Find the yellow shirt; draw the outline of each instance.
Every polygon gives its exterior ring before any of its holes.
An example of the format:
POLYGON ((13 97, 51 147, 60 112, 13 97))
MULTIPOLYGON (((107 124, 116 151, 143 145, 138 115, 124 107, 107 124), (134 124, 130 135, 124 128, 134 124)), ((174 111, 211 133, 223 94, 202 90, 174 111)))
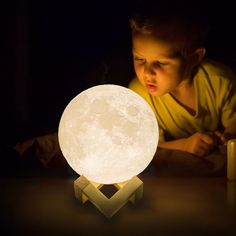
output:
POLYGON ((218 63, 210 61, 204 61, 200 66, 198 71, 194 77, 194 85, 197 103, 196 114, 192 115, 182 106, 168 93, 161 96, 154 96, 150 95, 145 87, 141 85, 137 78, 133 79, 129 85, 129 88, 136 92, 146 100, 154 111, 158 122, 160 135, 159 140, 161 141, 177 139, 187 137, 197 132, 205 132, 219 130, 223 129, 233 124, 236 124, 236 78, 233 72, 227 67, 218 63))

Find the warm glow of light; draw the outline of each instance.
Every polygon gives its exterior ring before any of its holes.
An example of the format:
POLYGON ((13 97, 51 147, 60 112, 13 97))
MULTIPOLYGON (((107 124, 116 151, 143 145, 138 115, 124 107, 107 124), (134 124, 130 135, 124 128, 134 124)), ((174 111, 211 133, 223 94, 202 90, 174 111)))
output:
POLYGON ((129 89, 118 85, 100 85, 88 89, 79 94, 68 104, 63 113, 60 121, 58 134, 59 138, 59 143, 63 154, 70 166, 79 174, 84 176, 90 181, 103 184, 111 184, 123 182, 130 179, 143 171, 150 163, 156 151, 159 136, 157 122, 154 114, 150 107, 144 99, 129 89))

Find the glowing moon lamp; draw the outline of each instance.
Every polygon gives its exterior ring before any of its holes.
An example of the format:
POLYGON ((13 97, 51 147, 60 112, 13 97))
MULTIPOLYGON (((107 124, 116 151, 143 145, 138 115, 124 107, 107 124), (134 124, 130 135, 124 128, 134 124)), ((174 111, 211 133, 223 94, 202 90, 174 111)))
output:
POLYGON ((140 173, 149 165, 156 151, 159 136, 158 129, 158 125, 154 114, 150 107, 144 99, 134 92, 127 88, 116 85, 100 85, 88 89, 79 94, 68 104, 63 113, 60 122, 58 135, 60 148, 68 163, 80 176, 74 183, 75 196, 83 203, 89 200, 107 217, 111 217, 128 201, 134 202, 142 197, 143 189, 143 182, 136 176, 140 173), (109 200, 99 189, 104 185, 113 184, 118 190, 109 200))
POLYGON ((143 171, 150 163, 156 151, 158 140, 158 125, 154 114, 147 102, 137 94, 128 88, 116 85, 98 85, 84 91, 71 100, 65 109, 62 115, 59 126, 59 142, 61 150, 69 165, 79 174, 84 176, 90 181, 103 184, 111 184, 123 182, 130 179, 143 171))

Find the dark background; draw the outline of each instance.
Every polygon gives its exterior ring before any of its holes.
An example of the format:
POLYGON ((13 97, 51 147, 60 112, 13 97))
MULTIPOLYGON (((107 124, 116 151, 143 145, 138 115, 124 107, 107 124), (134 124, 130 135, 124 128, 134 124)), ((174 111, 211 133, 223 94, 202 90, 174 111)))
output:
MULTIPOLYGON (((46 224, 47 232, 51 233, 47 226, 61 221, 56 219, 65 219, 62 225, 67 231, 70 224, 66 225, 69 218, 67 212, 64 196, 61 191, 69 192, 73 190, 70 183, 66 184, 62 178, 59 182, 51 181, 46 177, 63 176, 73 176, 74 180, 76 175, 68 166, 64 172, 49 169, 37 171, 35 164, 19 163, 19 158, 15 159, 15 154, 5 151, 6 146, 38 136, 56 132, 62 112, 72 98, 85 89, 95 85, 106 83, 112 83, 126 86, 134 74, 132 64, 130 34, 128 20, 136 0, 85 1, 81 0, 74 1, 30 0, 15 0, 0 1, 0 88, 1 92, 0 105, 0 147, 4 148, 0 155, 0 177, 10 177, 8 181, 2 180, 1 209, 4 229, 19 233, 24 232, 24 226, 37 231, 46 224), (40 176, 40 180, 31 179, 20 181, 18 177, 40 176), (40 218, 45 211, 46 221, 40 218), (62 205, 58 200, 62 200, 62 205), (27 219, 31 219, 29 224, 27 219), (15 180, 12 176, 16 176, 15 180)), ((208 17, 213 24, 206 44, 208 57, 216 59, 229 65, 236 71, 236 62, 235 11, 234 4, 223 0, 219 2, 213 1, 203 1, 202 7, 207 9, 208 17)), ((181 172, 181 165, 186 168, 185 164, 180 161, 180 165, 173 159, 174 168, 181 172)), ((192 217, 183 223, 185 229, 191 229, 192 217)), ((78 223, 75 229, 73 234, 81 232, 81 225, 78 223)), ((207 232, 215 232, 222 224, 214 229, 207 229, 207 232)), ((77 223, 81 219, 77 217, 77 207, 74 218, 77 223)), ((92 212, 95 207, 91 206, 84 211, 92 212)), ((60 228, 57 223, 55 227, 57 233, 60 228)), ((117 228, 114 221, 110 226, 117 228)), ((158 215, 165 221, 160 211, 158 215)), ((164 182, 164 192, 168 194, 165 190, 166 183, 164 182)), ((91 231, 95 228, 89 224, 91 231)), ((150 232, 156 228, 152 229, 148 223, 150 232)), ((29 158, 34 154, 29 153, 29 158)), ((221 199, 217 194, 216 199, 221 199)), ((167 212, 171 209, 167 206, 167 212)), ((82 230, 87 227, 86 223, 82 230)), ((188 165, 190 159, 186 161, 188 165)), ((200 190, 200 195, 204 195, 200 190)), ((174 206, 172 201, 170 206, 174 206)), ((89 216, 85 212, 85 217, 89 216)))
MULTIPOLYGON (((1 94, 1 119, 1 145, 12 144, 37 136, 57 131, 60 118, 64 109, 72 98, 85 89, 97 84, 112 83, 126 86, 134 74, 131 57, 131 45, 128 21, 136 0, 84 1, 65 1, 23 0, 21 1, 6 1, 1 7, 1 94)), ((229 65, 235 70, 236 66, 235 7, 228 1, 205 1, 199 2, 206 11, 211 23, 211 30, 206 43, 207 57, 218 60, 229 65)))

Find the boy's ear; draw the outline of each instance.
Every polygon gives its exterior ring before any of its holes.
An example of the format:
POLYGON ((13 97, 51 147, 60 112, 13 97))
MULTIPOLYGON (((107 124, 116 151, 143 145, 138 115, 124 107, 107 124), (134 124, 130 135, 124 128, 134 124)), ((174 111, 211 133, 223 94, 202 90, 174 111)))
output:
POLYGON ((191 70, 201 62, 204 57, 206 51, 205 48, 201 47, 202 48, 197 48, 189 57, 188 61, 189 61, 190 70, 191 70))
POLYGON ((195 70, 204 57, 205 56, 205 52, 206 52, 205 48, 201 47, 202 48, 198 48, 194 51, 195 52, 191 54, 188 60, 187 67, 186 72, 187 70, 187 74, 191 74, 195 73, 195 70))
POLYGON ((197 64, 201 62, 205 55, 206 51, 206 49, 202 47, 201 48, 197 48, 193 54, 194 60, 195 58, 195 63, 197 64))

